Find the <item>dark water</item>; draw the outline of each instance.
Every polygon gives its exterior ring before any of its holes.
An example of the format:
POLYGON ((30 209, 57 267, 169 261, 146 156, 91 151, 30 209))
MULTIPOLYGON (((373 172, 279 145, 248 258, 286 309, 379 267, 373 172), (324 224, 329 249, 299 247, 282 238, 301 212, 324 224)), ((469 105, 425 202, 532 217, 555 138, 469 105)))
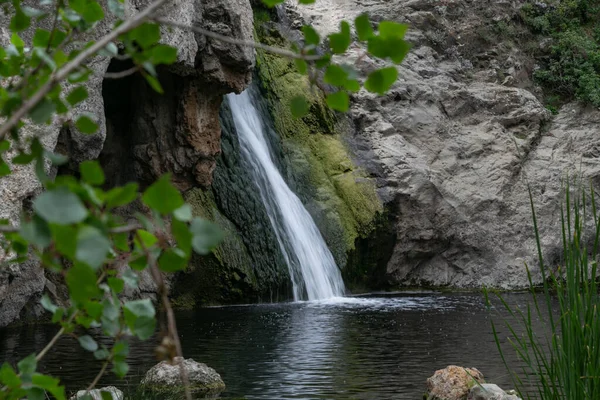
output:
MULTIPOLYGON (((228 388, 222 397, 245 397, 249 399, 421 399, 427 378, 437 369, 452 364, 477 367, 488 380, 509 388, 510 381, 497 350, 483 296, 478 294, 454 295, 428 293, 388 297, 352 298, 342 302, 298 303, 211 308, 178 313, 178 324, 185 355, 212 366, 223 376, 228 388)), ((70 391, 87 386, 98 369, 96 362, 83 351, 72 338, 63 338, 44 360, 41 369, 61 377, 70 391)), ((12 329, 0 333, 0 355, 3 360, 14 361, 42 348, 56 330, 52 325, 12 329)), ((152 353, 155 341, 145 343, 133 342, 130 359, 131 371, 125 382, 108 375, 101 383, 133 388, 145 371, 155 363, 152 353)), ((530 295, 512 294, 505 297, 509 303, 525 306, 530 300, 530 295)), ((509 350, 509 360, 515 367, 520 364, 509 350)))

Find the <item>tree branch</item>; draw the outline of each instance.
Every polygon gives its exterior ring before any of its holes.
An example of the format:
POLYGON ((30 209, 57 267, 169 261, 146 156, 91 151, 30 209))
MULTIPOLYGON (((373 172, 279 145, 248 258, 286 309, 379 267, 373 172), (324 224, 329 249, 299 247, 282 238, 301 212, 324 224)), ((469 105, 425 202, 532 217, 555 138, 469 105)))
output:
MULTIPOLYGON (((142 226, 138 224, 130 224, 116 227, 109 229, 109 233, 115 234, 132 232, 142 228, 142 226)), ((6 225, 0 225, 0 234, 5 233, 16 233, 20 231, 20 226, 6 225)))
POLYGON ((106 72, 103 76, 104 79, 120 79, 134 74, 140 70, 139 66, 135 66, 133 67, 123 71, 112 73, 106 72))
POLYGON ((164 18, 153 18, 154 21, 167 26, 170 26, 184 30, 192 31, 219 41, 235 45, 247 47, 251 47, 264 50, 271 53, 294 59, 301 59, 307 61, 315 61, 323 58, 322 56, 316 55, 307 55, 276 47, 267 45, 253 41, 238 39, 216 33, 196 26, 192 26, 168 20, 164 18))
POLYGON ((3 139, 8 132, 18 125, 20 120, 24 117, 59 83, 66 79, 70 73, 82 65, 84 61, 95 54, 121 35, 138 26, 155 13, 167 0, 156 0, 142 11, 131 18, 125 21, 115 29, 97 41, 91 46, 83 51, 75 58, 53 74, 47 82, 0 126, 0 139, 3 139))

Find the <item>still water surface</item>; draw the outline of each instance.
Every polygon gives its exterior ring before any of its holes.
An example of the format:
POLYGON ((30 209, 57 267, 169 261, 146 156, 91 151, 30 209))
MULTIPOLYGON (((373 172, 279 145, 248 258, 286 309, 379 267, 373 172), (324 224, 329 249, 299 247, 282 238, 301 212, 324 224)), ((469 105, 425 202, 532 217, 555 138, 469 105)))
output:
MULTIPOLYGON (((421 399, 427 378, 436 370, 451 364, 477 367, 489 380, 507 388, 512 385, 496 348, 483 295, 476 294, 452 294, 414 293, 402 295, 354 298, 332 301, 206 308, 188 312, 179 312, 177 316, 185 356, 209 364, 221 374, 228 387, 222 398, 244 397, 254 399, 421 399)), ((98 371, 97 363, 71 338, 63 338, 44 360, 41 369, 61 377, 69 390, 84 388, 98 371)), ((10 329, 0 332, 0 355, 2 360, 14 361, 42 348, 57 330, 53 325, 10 329)), ((126 382, 108 375, 101 383, 133 388, 155 362, 152 351, 156 341, 143 343, 133 342, 129 361, 132 368, 126 382)), ((527 294, 512 294, 505 297, 512 304, 525 306, 532 299, 527 294)), ((520 365, 509 350, 509 360, 515 366, 520 365)))

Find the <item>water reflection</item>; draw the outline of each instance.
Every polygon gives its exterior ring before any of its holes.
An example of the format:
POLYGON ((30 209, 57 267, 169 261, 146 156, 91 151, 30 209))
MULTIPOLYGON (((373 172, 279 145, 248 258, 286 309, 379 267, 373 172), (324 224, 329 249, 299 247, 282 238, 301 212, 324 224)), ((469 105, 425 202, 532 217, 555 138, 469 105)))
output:
MULTIPOLYGON (((251 399, 419 399, 425 388, 425 380, 437 369, 452 364, 477 367, 492 381, 510 388, 510 382, 497 351, 483 297, 479 295, 448 295, 422 294, 411 296, 337 299, 329 301, 215 308, 178 313, 178 326, 186 356, 207 363, 221 373, 228 387, 224 397, 244 397, 251 399)), ((71 390, 84 387, 96 373, 97 365, 89 354, 79 348, 74 338, 64 338, 44 360, 42 370, 59 375, 71 390)), ((5 360, 14 361, 42 348, 57 330, 51 325, 6 330, 0 334, 0 356, 5 360)), ((110 376, 105 377, 102 383, 134 387, 147 369, 154 364, 152 349, 156 342, 131 343, 131 374, 126 382, 110 376)), ((506 298, 513 304, 526 305, 530 299, 528 295, 511 295, 506 298)), ((509 350, 509 363, 518 366, 517 358, 509 350)))

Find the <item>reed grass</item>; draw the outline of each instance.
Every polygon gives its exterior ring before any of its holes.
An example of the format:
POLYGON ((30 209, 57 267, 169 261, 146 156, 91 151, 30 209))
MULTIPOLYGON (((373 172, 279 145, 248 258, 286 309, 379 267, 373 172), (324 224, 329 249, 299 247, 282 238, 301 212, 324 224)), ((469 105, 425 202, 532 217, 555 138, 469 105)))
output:
MULTIPOLYGON (((528 267, 527 271, 533 302, 524 309, 512 307, 498 294, 501 304, 509 312, 509 318, 504 318, 504 325, 508 330, 509 340, 524 366, 516 369, 508 364, 496 324, 492 321, 492 327, 496 343, 504 363, 511 374, 515 388, 522 399, 565 400, 600 400, 600 319, 598 313, 599 302, 597 276, 597 259, 600 235, 600 224, 593 187, 586 193, 580 186, 571 195, 571 186, 567 184, 561 210, 561 229, 563 249, 563 258, 560 266, 547 266, 544 262, 539 230, 531 188, 529 194, 542 281, 541 287, 534 284, 528 267), (536 320, 541 320, 547 327, 546 333, 535 330, 536 320)), ((490 305, 489 294, 486 290, 486 297, 490 305)))

